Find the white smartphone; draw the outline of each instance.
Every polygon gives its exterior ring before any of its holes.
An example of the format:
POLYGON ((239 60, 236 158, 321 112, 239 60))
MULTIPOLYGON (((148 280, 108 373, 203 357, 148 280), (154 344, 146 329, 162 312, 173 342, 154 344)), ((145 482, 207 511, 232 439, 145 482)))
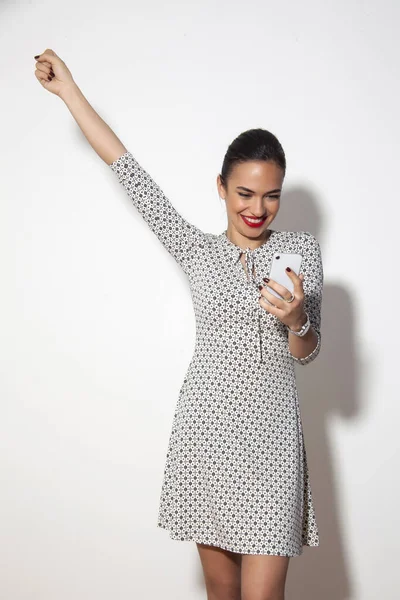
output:
MULTIPOLYGON (((294 285, 288 274, 287 275, 286 267, 290 267, 298 276, 299 274, 302 260, 302 256, 300 254, 280 253, 278 252, 274 254, 269 276, 269 278, 284 286, 293 294, 294 285)), ((269 292, 280 299, 283 299, 278 293, 267 285, 267 288, 269 292)))

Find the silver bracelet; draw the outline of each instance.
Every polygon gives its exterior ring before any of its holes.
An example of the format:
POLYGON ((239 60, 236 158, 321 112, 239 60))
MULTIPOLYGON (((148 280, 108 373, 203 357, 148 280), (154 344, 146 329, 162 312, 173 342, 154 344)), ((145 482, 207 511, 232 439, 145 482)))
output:
POLYGON ((289 332, 299 337, 301 337, 305 336, 311 326, 309 317, 308 313, 306 313, 307 317, 307 319, 305 323, 298 332, 292 330, 288 327, 289 332))

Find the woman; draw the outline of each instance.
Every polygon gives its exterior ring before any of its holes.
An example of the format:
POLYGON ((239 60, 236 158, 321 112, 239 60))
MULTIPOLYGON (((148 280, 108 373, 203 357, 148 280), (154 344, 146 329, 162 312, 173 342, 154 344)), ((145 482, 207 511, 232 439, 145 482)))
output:
POLYGON ((172 539, 196 542, 202 566, 209 600, 283 600, 289 557, 301 555, 304 545, 319 546, 319 537, 310 485, 295 376, 294 363, 307 364, 317 357, 321 343, 320 325, 323 276, 320 247, 315 237, 307 232, 278 231, 269 228, 278 211, 286 166, 283 149, 274 135, 260 128, 244 132, 228 148, 217 183, 219 194, 226 204, 228 227, 222 234, 205 233, 185 220, 174 208, 158 186, 88 103, 64 62, 49 48, 37 59, 35 75, 43 87, 63 100, 95 151, 115 173, 144 220, 181 267, 189 279, 196 321, 196 341, 195 350, 179 393, 168 449, 160 499, 158 526, 168 530, 172 539), (288 279, 295 285, 293 293, 268 277, 273 256, 284 252, 302 254, 301 275, 287 270, 288 279), (268 291, 266 283, 279 297, 268 291))

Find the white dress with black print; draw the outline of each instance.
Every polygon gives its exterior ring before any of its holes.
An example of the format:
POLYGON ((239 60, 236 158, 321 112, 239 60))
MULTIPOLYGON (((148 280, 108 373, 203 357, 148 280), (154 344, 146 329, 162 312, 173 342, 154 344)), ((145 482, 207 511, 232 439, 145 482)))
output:
POLYGON ((295 374, 295 363, 306 365, 318 355, 321 342, 320 326, 323 272, 319 242, 311 233, 272 230, 267 242, 253 250, 243 250, 228 239, 225 230, 222 234, 205 233, 182 217, 152 178, 128 151, 110 165, 146 223, 188 276, 196 322, 195 349, 180 389, 173 420, 161 490, 157 526, 168 530, 171 539, 192 541, 215 546, 238 553, 294 556, 302 554, 303 546, 319 546, 319 536, 311 490, 295 374), (289 351, 287 326, 260 306, 258 286, 269 273, 272 259, 275 252, 300 253, 303 257, 301 271, 304 275, 305 308, 318 338, 318 345, 308 357, 298 360, 289 351), (247 271, 239 259, 244 251, 247 271))

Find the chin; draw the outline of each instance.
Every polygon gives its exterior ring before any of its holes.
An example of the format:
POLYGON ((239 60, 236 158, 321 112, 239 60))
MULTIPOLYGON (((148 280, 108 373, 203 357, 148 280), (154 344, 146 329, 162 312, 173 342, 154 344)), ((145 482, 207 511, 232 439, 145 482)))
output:
POLYGON ((239 215, 239 222, 240 228, 237 229, 243 236, 248 237, 259 237, 264 235, 268 231, 269 227, 272 222, 267 220, 260 228, 254 228, 246 227, 239 215))

